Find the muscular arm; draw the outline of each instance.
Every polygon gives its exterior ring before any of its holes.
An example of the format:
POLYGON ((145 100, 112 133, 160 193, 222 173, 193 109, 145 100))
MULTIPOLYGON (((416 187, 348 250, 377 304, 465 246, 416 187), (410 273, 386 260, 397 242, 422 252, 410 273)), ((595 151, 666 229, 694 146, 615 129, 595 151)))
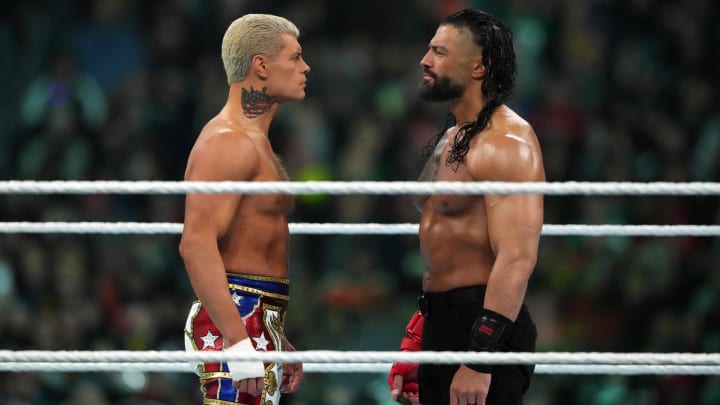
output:
MULTIPOLYGON (((516 319, 524 298, 529 279, 535 266, 539 241, 543 220, 543 195, 486 195, 485 200, 489 239, 495 258, 492 270, 488 280, 484 307, 503 315, 512 320, 516 319)), ((540 149, 533 133, 523 137, 502 135, 490 139, 469 158, 468 167, 474 179, 482 181, 515 181, 520 182, 545 181, 540 149)))
MULTIPOLYGON (((225 269, 218 243, 228 230, 230 224, 237 212, 242 196, 237 194, 188 194, 186 200, 184 226, 179 249, 194 291, 196 295, 225 339, 225 346, 228 347, 248 336, 241 318, 229 294, 225 269)), ((245 181, 252 180, 258 167, 259 159, 251 140, 236 134, 225 133, 208 136, 202 143, 198 143, 190 156, 185 177, 187 181, 245 181)))

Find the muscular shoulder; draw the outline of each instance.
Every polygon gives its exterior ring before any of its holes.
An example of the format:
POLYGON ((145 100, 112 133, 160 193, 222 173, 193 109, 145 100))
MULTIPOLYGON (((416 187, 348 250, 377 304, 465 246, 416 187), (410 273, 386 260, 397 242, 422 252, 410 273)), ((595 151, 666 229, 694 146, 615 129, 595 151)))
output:
POLYGON ((540 146, 532 126, 509 108, 502 106, 493 116, 488 128, 472 140, 469 151, 466 157, 466 165, 472 177, 477 181, 543 181, 545 177, 540 146))
POLYGON ((210 121, 203 129, 197 139, 190 154, 185 175, 186 180, 203 180, 212 181, 216 180, 245 181, 252 180, 256 173, 259 166, 259 156, 255 145, 251 138, 240 129, 226 124, 215 119, 210 121))

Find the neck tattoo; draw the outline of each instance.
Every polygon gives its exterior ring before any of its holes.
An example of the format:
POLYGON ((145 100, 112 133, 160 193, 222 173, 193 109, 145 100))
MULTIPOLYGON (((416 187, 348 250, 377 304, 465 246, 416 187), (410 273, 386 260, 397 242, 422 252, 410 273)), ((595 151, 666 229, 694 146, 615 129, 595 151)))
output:
POLYGON ((275 102, 275 99, 271 96, 267 94, 267 87, 263 87, 262 90, 255 90, 251 85, 249 91, 242 87, 241 102, 243 111, 246 117, 251 118, 255 118, 267 112, 275 102))

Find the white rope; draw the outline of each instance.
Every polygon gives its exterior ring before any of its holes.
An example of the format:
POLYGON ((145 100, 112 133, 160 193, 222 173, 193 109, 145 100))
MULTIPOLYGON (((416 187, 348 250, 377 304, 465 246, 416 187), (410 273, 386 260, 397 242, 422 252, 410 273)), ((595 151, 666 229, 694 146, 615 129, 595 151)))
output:
POLYGON ((468 363, 501 364, 553 364, 656 365, 689 365, 720 366, 720 353, 622 353, 600 352, 553 352, 535 353, 517 352, 513 353, 497 352, 464 352, 442 351, 404 352, 382 351, 343 351, 315 350, 288 352, 250 352, 234 353, 203 351, 196 352, 174 351, 16 351, 0 350, 0 362, 177 362, 222 361, 227 360, 277 362, 330 363, 340 363, 344 362, 359 363, 408 362, 438 364, 468 363))
MULTIPOLYGON (((182 232, 183 224, 158 222, 154 223, 130 222, 0 222, 0 233, 51 233, 84 234, 88 233, 101 234, 178 234, 182 232)), ((545 224, 542 229, 542 235, 551 236, 568 235, 603 236, 720 236, 720 225, 593 225, 581 224, 555 225, 545 224)), ((411 223, 393 223, 389 224, 373 223, 289 223, 291 234, 319 235, 324 234, 364 235, 417 235, 420 225, 411 223)))
POLYGON ((178 223, 156 222, 152 223, 130 222, 0 222, 0 233, 58 233, 81 234, 89 233, 100 234, 181 234, 183 227, 183 223, 178 223))
POLYGON ((720 225, 597 225, 572 224, 568 225, 544 225, 542 229, 542 235, 552 236, 567 235, 600 236, 654 236, 659 237, 682 236, 716 236, 720 235, 720 225))
POLYGON ((105 193, 128 194, 175 194, 198 193, 233 193, 256 194, 278 193, 289 194, 393 194, 525 194, 570 195, 720 195, 720 183, 700 182, 679 183, 663 182, 648 183, 630 182, 416 182, 405 181, 385 182, 360 181, 344 182, 315 181, 301 182, 197 182, 171 181, 11 181, 0 181, 0 193, 11 194, 88 194, 105 193))
MULTIPOLYGON (((161 373, 172 372, 193 372, 193 365, 186 363, 110 363, 106 362, 86 363, 17 362, 1 362, 0 367, 0 372, 157 372, 161 373)), ((535 374, 564 374, 601 375, 606 374, 633 375, 720 375, 720 366, 653 365, 552 365, 540 364, 535 367, 535 374)), ((369 364, 357 363, 304 363, 303 367, 304 373, 388 373, 392 363, 373 363, 369 364)))

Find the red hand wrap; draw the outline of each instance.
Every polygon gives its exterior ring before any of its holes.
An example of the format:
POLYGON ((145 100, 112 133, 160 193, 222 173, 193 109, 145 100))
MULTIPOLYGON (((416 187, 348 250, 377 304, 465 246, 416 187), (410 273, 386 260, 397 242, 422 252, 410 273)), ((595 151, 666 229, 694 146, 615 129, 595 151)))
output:
MULTIPOLYGON (((389 375, 388 382, 391 390, 393 389, 394 375, 401 375, 403 379, 403 383, 402 392, 409 392, 418 393, 418 388, 417 373, 418 367, 418 363, 394 363, 391 368, 389 375)), ((414 313, 406 328, 406 335, 401 342, 401 351, 420 351, 424 322, 424 318, 419 311, 414 313)))
POLYGON ((403 339, 403 345, 401 345, 401 349, 405 351, 416 351, 420 351, 423 331, 424 322, 424 318, 419 311, 414 313, 406 328, 407 337, 403 339), (406 342, 407 339, 417 346, 411 346, 414 348, 409 348, 406 350, 403 346, 406 342))

